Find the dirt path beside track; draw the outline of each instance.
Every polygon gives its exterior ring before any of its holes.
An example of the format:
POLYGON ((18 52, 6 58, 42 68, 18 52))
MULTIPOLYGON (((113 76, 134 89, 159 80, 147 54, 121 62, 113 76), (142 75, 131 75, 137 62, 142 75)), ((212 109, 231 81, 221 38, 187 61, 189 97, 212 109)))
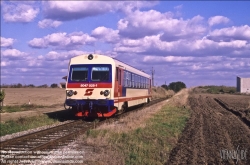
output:
POLYGON ((218 102, 215 101, 213 95, 199 94, 191 94, 188 99, 188 103, 191 109, 191 116, 189 120, 183 133, 174 149, 172 150, 167 163, 165 163, 170 165, 175 164, 190 164, 194 165, 207 164, 250 164, 250 129, 249 125, 245 124, 240 118, 221 106, 218 102), (227 155, 224 151, 237 151, 238 151, 235 158, 227 155), (241 153, 239 152, 244 151, 241 153))

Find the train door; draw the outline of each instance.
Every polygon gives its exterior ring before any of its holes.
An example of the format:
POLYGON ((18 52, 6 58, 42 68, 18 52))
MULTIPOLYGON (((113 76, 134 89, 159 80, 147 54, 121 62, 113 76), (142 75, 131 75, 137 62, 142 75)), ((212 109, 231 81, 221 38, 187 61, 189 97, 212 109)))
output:
POLYGON ((117 100, 118 98, 118 107, 120 107, 119 98, 120 97, 122 96, 122 82, 123 70, 121 69, 122 68, 116 67, 116 78, 115 85, 115 89, 114 98, 115 96, 117 100))

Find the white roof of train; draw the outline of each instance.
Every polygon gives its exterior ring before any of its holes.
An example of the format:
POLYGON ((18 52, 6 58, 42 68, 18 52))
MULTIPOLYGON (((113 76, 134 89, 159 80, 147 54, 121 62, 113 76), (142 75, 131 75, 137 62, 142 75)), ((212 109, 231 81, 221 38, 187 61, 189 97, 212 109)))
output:
MULTIPOLYGON (((118 60, 114 58, 112 58, 108 56, 97 54, 91 54, 95 57, 93 58, 99 60, 99 64, 103 63, 108 64, 106 63, 110 63, 112 64, 114 62, 117 68, 118 67, 119 67, 134 73, 145 77, 148 78, 150 78, 150 75, 133 67, 118 60)), ((88 60, 87 56, 90 54, 85 54, 77 56, 76 56, 72 58, 71 57, 70 64, 82 64, 84 60, 84 64, 88 64, 85 62, 88 61, 92 64, 98 62, 96 61, 88 60)))
POLYGON ((114 60, 116 64, 116 66, 120 67, 124 69, 132 72, 145 77, 148 78, 150 78, 150 74, 149 76, 148 74, 133 67, 120 61, 116 59, 114 59, 114 60))

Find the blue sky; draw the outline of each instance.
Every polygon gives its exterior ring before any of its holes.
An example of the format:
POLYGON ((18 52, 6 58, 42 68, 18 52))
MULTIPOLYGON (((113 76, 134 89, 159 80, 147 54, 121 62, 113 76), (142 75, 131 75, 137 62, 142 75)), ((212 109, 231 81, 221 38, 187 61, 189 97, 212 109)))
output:
POLYGON ((250 77, 250 1, 226 1, 222 2, 212 1, 199 2, 195 1, 42 1, 1 1, 1 83, 10 84, 16 83, 42 85, 63 82, 62 77, 67 75, 68 62, 71 57, 87 53, 98 53, 114 57, 149 73, 153 66, 155 70, 155 79, 157 86, 175 81, 182 81, 189 87, 201 85, 221 85, 236 86, 236 76, 250 77))

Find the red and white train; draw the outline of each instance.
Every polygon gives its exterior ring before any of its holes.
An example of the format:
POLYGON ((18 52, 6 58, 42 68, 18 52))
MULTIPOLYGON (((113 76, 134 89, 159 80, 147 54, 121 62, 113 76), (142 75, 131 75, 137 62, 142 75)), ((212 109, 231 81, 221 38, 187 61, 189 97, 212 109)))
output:
POLYGON ((128 107, 150 102, 151 98, 151 76, 131 66, 110 57, 102 55, 94 54, 90 54, 88 55, 82 55, 71 58, 69 64, 67 80, 66 85, 66 99, 65 104, 71 107, 74 112, 76 116, 95 117, 110 117, 116 113, 126 111, 128 107))

